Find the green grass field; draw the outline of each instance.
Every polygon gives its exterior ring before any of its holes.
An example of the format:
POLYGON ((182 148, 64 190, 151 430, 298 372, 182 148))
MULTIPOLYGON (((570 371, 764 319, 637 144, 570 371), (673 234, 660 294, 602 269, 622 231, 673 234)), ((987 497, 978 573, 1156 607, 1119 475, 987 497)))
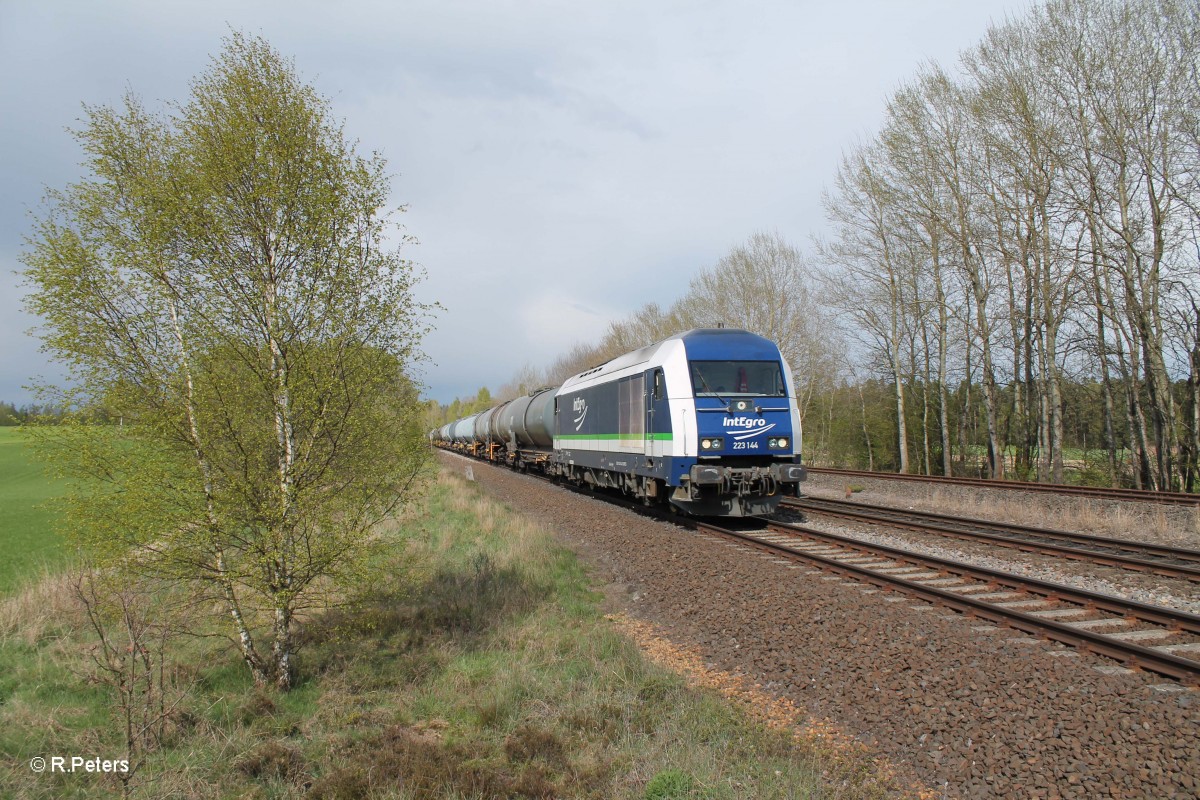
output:
POLYGON ((49 479, 26 445, 26 436, 20 428, 0 427, 0 595, 9 593, 15 588, 42 575, 47 568, 54 569, 66 561, 67 553, 60 534, 55 530, 53 512, 45 507, 46 501, 64 491, 63 482, 49 479))

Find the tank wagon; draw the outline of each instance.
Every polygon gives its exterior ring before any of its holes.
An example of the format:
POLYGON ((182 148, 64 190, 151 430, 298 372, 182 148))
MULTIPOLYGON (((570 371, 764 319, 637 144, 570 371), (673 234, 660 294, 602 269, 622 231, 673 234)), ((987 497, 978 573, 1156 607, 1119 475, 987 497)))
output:
POLYGON ((522 470, 532 469, 576 484, 617 489, 650 504, 667 503, 679 510, 699 516, 736 516, 771 513, 784 496, 795 496, 807 475, 801 463, 801 428, 792 375, 774 343, 742 329, 694 329, 624 355, 567 379, 560 387, 546 387, 430 433, 440 445, 522 470))
POLYGON ((452 443, 466 446, 471 445, 474 441, 474 422, 477 415, 473 415, 459 420, 452 424, 450 435, 452 443))
POLYGON ((548 464, 552 456, 555 428, 555 397, 558 387, 543 387, 528 395, 516 398, 501 408, 497 431, 506 448, 505 455, 511 465, 523 470, 535 466, 540 468, 548 464))

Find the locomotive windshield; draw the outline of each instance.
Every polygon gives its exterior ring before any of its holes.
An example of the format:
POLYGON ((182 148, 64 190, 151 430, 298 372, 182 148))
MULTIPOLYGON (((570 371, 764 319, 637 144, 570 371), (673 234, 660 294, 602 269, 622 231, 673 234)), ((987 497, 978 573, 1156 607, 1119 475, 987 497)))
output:
POLYGON ((749 395, 758 396, 786 396, 786 389, 778 361, 691 361, 690 366, 695 396, 723 397, 749 395))

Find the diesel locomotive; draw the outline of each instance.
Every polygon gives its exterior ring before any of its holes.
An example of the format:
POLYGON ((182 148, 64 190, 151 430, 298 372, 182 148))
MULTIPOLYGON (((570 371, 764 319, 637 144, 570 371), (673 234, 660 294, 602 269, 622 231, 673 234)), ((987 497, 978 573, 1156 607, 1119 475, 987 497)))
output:
POLYGON ((801 428, 792 373, 772 341, 741 329, 693 329, 621 356, 572 377, 557 387, 546 387, 430 432, 435 444, 520 470, 533 470, 577 484, 621 490, 649 505, 663 503, 695 516, 741 516, 773 513, 783 496, 795 496, 807 475, 801 463, 801 428))

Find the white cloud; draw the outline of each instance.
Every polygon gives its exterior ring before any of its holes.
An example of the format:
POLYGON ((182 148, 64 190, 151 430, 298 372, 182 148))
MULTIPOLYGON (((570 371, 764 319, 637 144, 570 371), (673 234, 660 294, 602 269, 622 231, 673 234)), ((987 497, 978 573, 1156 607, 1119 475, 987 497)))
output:
POLYGON ((596 310, 577 299, 557 292, 549 292, 537 296, 524 303, 519 312, 519 317, 524 339, 520 346, 536 361, 548 361, 570 349, 575 343, 596 341, 604 333, 610 323, 620 313, 596 310))

